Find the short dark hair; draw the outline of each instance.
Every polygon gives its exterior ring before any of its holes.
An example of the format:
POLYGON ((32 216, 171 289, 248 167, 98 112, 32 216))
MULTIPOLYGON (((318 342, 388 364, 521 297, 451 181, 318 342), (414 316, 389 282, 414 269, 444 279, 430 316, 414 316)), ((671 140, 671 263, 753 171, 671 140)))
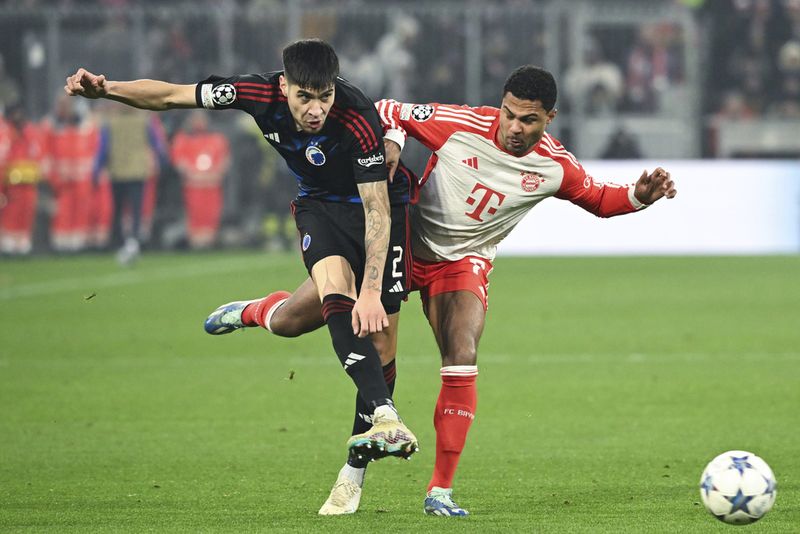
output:
POLYGON ((514 70, 509 76, 506 81, 503 88, 503 97, 509 92, 517 98, 531 101, 540 100, 544 109, 550 112, 555 106, 557 95, 557 90, 556 83, 552 74, 543 68, 531 65, 524 65, 514 70))
POLYGON ((289 83, 305 88, 317 90, 323 90, 333 86, 339 73, 339 65, 338 58, 332 46, 326 42, 319 39, 307 39, 294 42, 284 48, 282 53, 284 70, 284 74, 289 83))

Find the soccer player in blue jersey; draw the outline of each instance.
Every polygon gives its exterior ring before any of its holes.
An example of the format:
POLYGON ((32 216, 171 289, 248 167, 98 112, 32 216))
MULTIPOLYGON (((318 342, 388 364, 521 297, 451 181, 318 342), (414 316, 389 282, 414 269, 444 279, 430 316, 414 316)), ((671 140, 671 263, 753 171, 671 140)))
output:
MULTIPOLYGON (((394 367, 383 369, 374 343, 390 345, 395 341, 398 311, 410 285, 407 216, 409 172, 401 167, 389 186, 381 124, 373 103, 357 88, 339 76, 338 58, 330 45, 318 39, 296 41, 283 50, 283 71, 225 77, 212 76, 196 84, 180 85, 156 80, 112 81, 81 68, 66 80, 65 90, 68 95, 108 99, 139 108, 157 111, 179 108, 238 109, 251 114, 269 143, 281 154, 298 183, 298 194, 292 206, 300 236, 304 262, 315 287, 337 356, 358 389, 357 412, 369 415, 347 443, 349 456, 362 462, 390 455, 407 458, 418 449, 416 438, 399 417, 393 403, 394 367)), ((233 302, 219 307, 206 322, 207 332, 223 334, 244 326, 265 326, 279 303, 272 298, 233 302)))

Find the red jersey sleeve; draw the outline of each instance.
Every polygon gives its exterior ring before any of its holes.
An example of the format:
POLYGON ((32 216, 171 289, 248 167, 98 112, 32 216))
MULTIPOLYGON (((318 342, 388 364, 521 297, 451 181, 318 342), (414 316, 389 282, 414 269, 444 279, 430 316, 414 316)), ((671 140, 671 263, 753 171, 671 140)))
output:
POLYGON ((574 156, 570 153, 555 139, 546 134, 537 147, 537 152, 551 158, 560 164, 565 172, 559 189, 555 196, 573 203, 599 217, 610 217, 633 212, 646 207, 633 196, 633 186, 623 186, 607 182, 597 182, 588 174, 574 156))
POLYGON ((424 104, 401 103, 394 100, 381 100, 376 104, 386 138, 396 141, 402 147, 406 137, 410 135, 435 153, 454 133, 462 131, 488 136, 492 125, 497 116, 497 110, 489 107, 473 108, 469 106, 459 106, 434 103, 424 104))

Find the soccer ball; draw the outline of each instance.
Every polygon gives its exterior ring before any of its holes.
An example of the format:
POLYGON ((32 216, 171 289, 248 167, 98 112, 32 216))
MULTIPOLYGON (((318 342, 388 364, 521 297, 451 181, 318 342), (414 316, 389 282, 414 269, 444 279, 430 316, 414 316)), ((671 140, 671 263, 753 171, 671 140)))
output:
POLYGON ((773 506, 776 496, 776 480, 770 468, 764 460, 750 452, 733 450, 719 455, 708 464, 703 473, 700 482, 701 500, 710 513, 725 523, 734 524, 748 524, 756 521, 765 515, 773 506))

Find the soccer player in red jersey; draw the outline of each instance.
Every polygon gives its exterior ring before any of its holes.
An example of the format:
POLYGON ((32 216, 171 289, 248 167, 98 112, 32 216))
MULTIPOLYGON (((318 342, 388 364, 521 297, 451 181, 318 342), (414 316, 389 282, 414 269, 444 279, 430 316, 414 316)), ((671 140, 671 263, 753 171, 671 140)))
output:
MULTIPOLYGON (((373 103, 357 88, 339 76, 339 62, 332 47, 319 39, 293 42, 283 50, 283 71, 225 77, 212 76, 196 84, 180 85, 154 80, 117 82, 81 69, 67 79, 65 89, 68 95, 110 99, 138 108, 158 111, 175 108, 238 109, 252 115, 266 139, 281 155, 298 182, 298 194, 292 205, 301 240, 304 263, 313 282, 313 299, 323 324, 328 326, 336 356, 357 387, 363 412, 371 413, 370 423, 347 441, 349 455, 362 461, 375 460, 389 455, 406 458, 417 450, 417 439, 400 419, 391 397, 392 384, 387 379, 375 347, 366 335, 393 338, 401 301, 405 298, 408 274, 407 220, 408 176, 389 185, 380 121, 373 103)), ((239 301, 219 306, 204 324, 209 334, 224 334, 246 325, 263 325, 270 310, 259 302, 239 301)))
MULTIPOLYGON (((634 185, 624 186, 595 181, 570 152, 544 130, 556 117, 557 86, 550 72, 530 65, 517 68, 504 83, 500 108, 429 104, 419 105, 383 100, 376 104, 384 126, 388 163, 391 177, 408 134, 433 151, 424 174, 415 185, 411 212, 413 265, 412 290, 420 290, 425 312, 442 355, 441 388, 433 417, 437 436, 435 466, 424 503, 425 514, 448 516, 469 515, 452 500, 452 482, 477 406, 477 348, 483 331, 488 300, 488 279, 497 246, 532 207, 549 196, 567 200, 598 216, 609 217, 639 211, 663 197, 672 198, 677 193, 669 173, 660 167, 651 173, 643 172, 634 185)), ((261 300, 269 310, 264 327, 279 336, 295 337, 322 325, 318 304, 313 299, 313 286, 307 281, 293 294, 278 291, 261 300)), ((328 501, 348 502, 360 500, 360 491, 345 493, 336 485, 328 501)), ((396 346, 378 346, 384 368, 392 368, 396 346)), ((353 506, 342 506, 341 510, 353 510, 353 506)), ((350 467, 363 467, 348 460, 350 467)))

